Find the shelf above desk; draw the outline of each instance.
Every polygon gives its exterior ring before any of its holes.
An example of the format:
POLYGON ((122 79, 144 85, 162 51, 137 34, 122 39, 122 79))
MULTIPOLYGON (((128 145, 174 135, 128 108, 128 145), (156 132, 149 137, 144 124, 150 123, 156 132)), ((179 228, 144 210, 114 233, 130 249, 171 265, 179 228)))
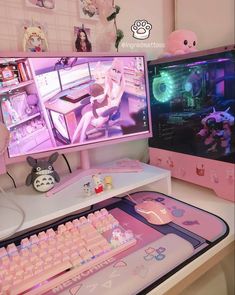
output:
MULTIPOLYGON (((105 191, 103 193, 94 195, 87 197, 83 191, 83 184, 91 180, 91 176, 87 176, 75 183, 69 186, 52 197, 47 197, 43 194, 38 193, 31 187, 24 186, 10 191, 7 193, 7 197, 15 201, 25 212, 25 221, 20 231, 26 230, 44 223, 59 218, 115 196, 119 196, 124 195, 128 192, 133 191, 143 186, 153 183, 158 182, 160 183, 164 193, 171 194, 171 180, 170 171, 145 164, 143 164, 143 172, 123 173, 110 173, 113 179, 113 189, 105 191)), ((20 216, 13 211, 6 208, 10 204, 0 198, 0 237, 12 232, 16 228, 20 221, 20 216)), ((102 174, 103 177, 108 174, 102 174)), ((14 208, 12 204, 10 207, 14 208)))

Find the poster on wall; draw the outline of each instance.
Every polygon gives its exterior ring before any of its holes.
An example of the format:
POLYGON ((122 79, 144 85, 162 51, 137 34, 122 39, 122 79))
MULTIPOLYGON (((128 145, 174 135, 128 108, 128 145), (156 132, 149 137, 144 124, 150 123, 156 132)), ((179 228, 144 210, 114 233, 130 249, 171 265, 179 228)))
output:
POLYGON ((37 23, 30 24, 28 21, 29 25, 24 25, 23 32, 23 38, 22 43, 23 47, 23 51, 30 52, 43 52, 48 51, 48 45, 47 36, 45 28, 41 24, 37 23))
POLYGON ((98 20, 99 20, 99 14, 98 7, 96 3, 96 0, 78 0, 79 2, 79 14, 81 19, 98 20))
POLYGON ((54 10, 55 8, 55 0, 25 0, 25 3, 26 7, 37 8, 39 8, 49 10, 54 10))
POLYGON ((74 26, 75 45, 75 50, 78 52, 90 52, 92 51, 91 34, 91 29, 87 27, 82 26, 80 27, 74 26))

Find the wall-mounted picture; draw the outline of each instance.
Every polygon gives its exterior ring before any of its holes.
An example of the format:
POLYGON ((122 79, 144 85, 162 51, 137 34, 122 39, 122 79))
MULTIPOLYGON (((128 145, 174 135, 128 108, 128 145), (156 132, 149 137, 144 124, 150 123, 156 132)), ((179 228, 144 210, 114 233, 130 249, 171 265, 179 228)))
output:
POLYGON ((90 52, 92 51, 91 36, 91 29, 83 26, 81 27, 76 27, 75 25, 74 29, 75 43, 75 50, 78 52, 90 52))
POLYGON ((80 18, 84 19, 97 20, 99 19, 99 14, 98 7, 96 3, 96 0, 78 0, 79 2, 79 4, 80 18))
POLYGON ((29 26, 24 26, 23 45, 23 51, 30 52, 43 52, 48 51, 48 44, 46 34, 44 31, 42 26, 38 25, 39 26, 33 25, 29 26))
POLYGON ((55 0, 25 0, 26 7, 39 8, 50 10, 54 10, 55 8, 55 0))

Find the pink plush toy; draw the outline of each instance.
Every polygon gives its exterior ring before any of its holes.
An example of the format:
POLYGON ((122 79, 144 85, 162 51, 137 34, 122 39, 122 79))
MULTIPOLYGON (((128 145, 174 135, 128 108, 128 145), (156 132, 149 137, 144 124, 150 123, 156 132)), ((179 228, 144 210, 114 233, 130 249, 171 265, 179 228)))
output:
POLYGON ((165 52, 164 54, 165 56, 183 54, 197 51, 196 47, 197 43, 197 37, 195 33, 191 31, 187 30, 176 30, 171 33, 168 38, 166 42, 165 52))

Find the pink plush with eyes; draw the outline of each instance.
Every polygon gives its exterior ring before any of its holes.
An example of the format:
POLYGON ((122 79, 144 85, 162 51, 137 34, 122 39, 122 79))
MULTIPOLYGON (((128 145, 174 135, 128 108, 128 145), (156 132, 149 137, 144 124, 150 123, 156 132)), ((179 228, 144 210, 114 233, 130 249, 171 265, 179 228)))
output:
POLYGON ((164 55, 175 55, 188 53, 197 51, 196 47, 197 45, 197 37, 195 33, 189 30, 176 30, 171 33, 168 38, 166 42, 165 53, 164 55))

